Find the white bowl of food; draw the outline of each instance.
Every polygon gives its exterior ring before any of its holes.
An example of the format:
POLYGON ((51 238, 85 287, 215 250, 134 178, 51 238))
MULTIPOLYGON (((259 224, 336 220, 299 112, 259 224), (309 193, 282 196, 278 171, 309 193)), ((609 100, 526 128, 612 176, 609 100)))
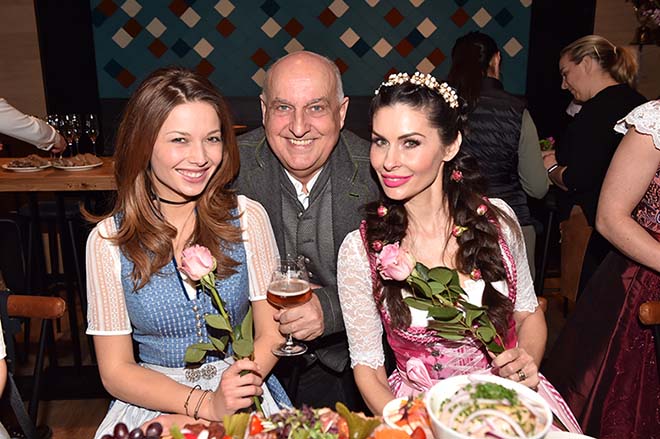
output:
POLYGON ((436 439, 504 438, 509 437, 532 439, 540 439, 545 437, 552 425, 552 414, 549 404, 534 391, 516 382, 492 375, 473 374, 457 376, 445 379, 434 385, 426 394, 425 403, 431 422, 431 427, 436 439))

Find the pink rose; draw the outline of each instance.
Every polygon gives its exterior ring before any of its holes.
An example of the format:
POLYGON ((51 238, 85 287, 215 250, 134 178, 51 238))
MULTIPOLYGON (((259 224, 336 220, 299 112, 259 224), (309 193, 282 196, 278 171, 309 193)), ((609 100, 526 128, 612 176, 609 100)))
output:
POLYGON ((198 281, 216 269, 216 261, 209 250, 205 246, 195 245, 185 249, 182 254, 181 269, 191 280, 198 281))
POLYGON ((413 256, 408 251, 400 249, 398 241, 397 243, 387 245, 383 247, 377 258, 377 266, 382 278, 388 280, 404 281, 411 274, 415 266, 416 262, 413 256))

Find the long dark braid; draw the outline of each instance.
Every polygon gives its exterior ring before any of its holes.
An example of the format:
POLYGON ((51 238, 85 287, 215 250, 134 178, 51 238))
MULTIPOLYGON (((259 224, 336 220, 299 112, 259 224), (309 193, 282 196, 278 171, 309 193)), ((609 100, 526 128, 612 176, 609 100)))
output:
MULTIPOLYGON (((486 182, 479 172, 476 160, 460 150, 453 159, 445 163, 443 171, 443 186, 449 214, 455 224, 468 228, 457 239, 456 269, 467 274, 477 267, 485 284, 483 302, 488 308, 488 313, 499 334, 506 335, 509 320, 514 306, 509 299, 494 289, 491 283, 506 279, 506 273, 499 244, 499 222, 510 224, 514 221, 484 198, 486 182), (476 211, 480 205, 485 205, 488 209, 483 216, 476 211), (457 170, 462 178, 457 178, 457 170)), ((424 86, 405 82, 391 86, 381 86, 371 105, 372 116, 381 107, 403 104, 425 112, 432 125, 440 131, 440 138, 445 146, 455 141, 465 122, 466 105, 462 102, 459 108, 451 108, 439 93, 424 86)), ((369 251, 373 251, 371 244, 377 240, 390 243, 403 240, 408 227, 408 215, 402 201, 385 199, 366 206, 367 236, 369 251), (388 211, 384 217, 377 215, 380 204, 386 206, 388 211)), ((383 281, 383 299, 387 302, 393 326, 402 329, 410 325, 411 317, 409 309, 401 297, 400 290, 406 283, 393 281, 383 281)))

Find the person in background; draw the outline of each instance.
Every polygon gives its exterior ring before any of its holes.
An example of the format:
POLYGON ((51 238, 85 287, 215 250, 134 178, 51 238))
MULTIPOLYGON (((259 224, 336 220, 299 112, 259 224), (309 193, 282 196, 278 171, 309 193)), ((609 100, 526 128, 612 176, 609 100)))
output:
POLYGON ((487 196, 504 200, 513 210, 522 228, 531 274, 535 274, 535 253, 536 233, 526 196, 542 199, 548 191, 549 182, 543 164, 536 127, 523 100, 505 91, 500 81, 501 67, 501 53, 492 37, 480 32, 471 32, 457 39, 452 50, 452 63, 447 80, 468 103, 469 113, 462 150, 476 158, 481 171, 488 183, 487 196))
POLYGON ((279 410, 278 402, 289 404, 283 389, 271 375, 267 386, 263 385, 277 360, 270 349, 283 341, 273 318, 275 311, 265 299, 277 249, 267 214, 259 204, 226 188, 239 169, 239 156, 229 111, 222 97, 208 80, 194 72, 176 66, 155 71, 140 85, 127 104, 116 136, 115 171, 118 193, 113 211, 99 222, 89 236, 87 246, 88 334, 93 335, 101 378, 105 387, 116 399, 98 430, 96 438, 112 431, 116 423, 123 422, 132 430, 162 413, 170 413, 157 418, 167 430, 171 424, 184 425, 201 419, 207 421, 222 420, 223 416, 252 405, 252 397, 262 395, 264 412, 269 414, 279 410), (184 357, 187 347, 195 343, 209 343, 211 336, 220 336, 205 325, 205 315, 218 313, 209 294, 180 271, 183 250, 196 244, 206 247, 216 257, 216 286, 233 324, 243 321, 251 301, 254 320, 254 361, 245 358, 233 362, 230 354, 210 351, 199 368, 187 367, 184 357), (134 342, 138 348, 138 361, 134 354, 134 342))
MULTIPOLYGON (((9 104, 4 98, 0 98, 0 133, 16 138, 16 139, 30 143, 40 149, 56 153, 62 153, 66 148, 67 144, 64 138, 51 126, 45 122, 37 118, 24 114, 9 104)), ((0 151, 2 148, 2 144, 0 144, 0 151)))
POLYGON ((333 406, 339 400, 352 409, 361 409, 362 403, 354 382, 348 360, 348 346, 337 292, 336 271, 337 253, 344 236, 358 226, 361 218, 360 207, 378 197, 378 186, 371 176, 368 155, 369 143, 343 128, 349 101, 344 95, 339 71, 333 62, 318 54, 302 51, 285 56, 273 64, 268 71, 260 98, 264 126, 239 137, 241 167, 235 186, 238 192, 262 203, 269 214, 281 255, 303 256, 315 291, 312 300, 305 304, 276 314, 280 332, 293 334, 295 338, 306 341, 310 349, 303 357, 281 359, 275 372, 288 389, 289 395, 296 405, 306 404, 316 407, 333 406))
MULTIPOLYGON (((634 108, 647 100, 632 87, 639 69, 635 54, 629 48, 619 47, 599 35, 589 35, 576 40, 561 51, 559 63, 563 89, 569 90, 575 100, 582 103, 582 107, 555 146, 555 151, 544 152, 544 164, 551 181, 565 192, 559 199, 560 221, 569 217, 571 211, 576 205, 581 208, 590 226, 594 228, 598 201, 602 183, 613 155, 622 137, 619 133, 614 132, 611 127, 634 108)), ((593 273, 612 247, 595 229, 591 235, 585 255, 578 290, 579 295, 593 273)))
POLYGON ((561 333, 544 367, 546 373, 566 399, 588 435, 604 439, 633 438, 645 439, 660 438, 660 411, 658 403, 660 386, 652 328, 643 326, 638 319, 639 305, 646 301, 660 300, 660 173, 660 99, 636 108, 616 125, 616 132, 626 133, 613 158, 603 184, 596 219, 596 229, 621 252, 610 252, 594 275, 561 333))
MULTIPOLYGON (((492 373, 537 389, 571 431, 580 432, 579 427, 563 401, 554 395, 552 387, 537 371, 544 353, 547 331, 544 314, 538 304, 527 262, 522 234, 512 210, 503 200, 484 198, 485 181, 479 173, 475 158, 461 151, 465 109, 455 91, 445 83, 440 84, 430 75, 416 73, 413 77, 399 73, 380 86, 371 106, 373 128, 370 158, 386 197, 367 206, 367 218, 361 227, 348 235, 341 246, 338 261, 339 293, 350 345, 351 361, 358 386, 369 408, 376 414, 381 414, 385 404, 396 397, 417 395, 444 378, 471 373, 492 373), (405 265, 403 254, 429 268, 446 267, 455 270, 468 301, 475 306, 488 306, 487 312, 502 340, 504 351, 495 356, 472 336, 457 340, 446 340, 430 329, 428 312, 410 307, 403 299, 411 295, 404 276, 387 276, 384 269, 395 265, 380 259, 386 244, 399 247, 398 268, 405 265), (398 366, 388 378, 384 365, 382 334, 384 327, 398 366)), ((409 262, 408 273, 413 271, 413 263, 409 262)))

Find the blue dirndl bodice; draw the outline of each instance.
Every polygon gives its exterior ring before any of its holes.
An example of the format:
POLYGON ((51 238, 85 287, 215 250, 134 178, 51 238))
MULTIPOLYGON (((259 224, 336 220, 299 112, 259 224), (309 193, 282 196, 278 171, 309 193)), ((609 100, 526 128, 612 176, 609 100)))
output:
MULTIPOLYGON (((194 343, 209 342, 208 329, 204 319, 204 314, 217 314, 210 293, 204 292, 198 285, 196 299, 190 299, 186 293, 174 260, 165 266, 140 290, 134 292, 131 277, 134 264, 120 251, 121 269, 121 277, 127 309, 133 331, 132 335, 138 346, 138 355, 141 362, 167 367, 182 367, 186 365, 184 358, 187 347, 194 343)), ((243 243, 230 244, 226 254, 239 264, 234 268, 235 273, 224 279, 216 279, 216 288, 224 303, 233 325, 243 320, 250 306, 249 295, 249 286, 246 251, 243 243)), ((272 374, 267 381, 267 385, 278 403, 286 405, 291 404, 282 387, 272 374)), ((215 361, 222 358, 207 355, 204 361, 215 361)), ((231 348, 226 355, 231 356, 231 348)), ((239 225, 236 218, 235 225, 239 225)))

